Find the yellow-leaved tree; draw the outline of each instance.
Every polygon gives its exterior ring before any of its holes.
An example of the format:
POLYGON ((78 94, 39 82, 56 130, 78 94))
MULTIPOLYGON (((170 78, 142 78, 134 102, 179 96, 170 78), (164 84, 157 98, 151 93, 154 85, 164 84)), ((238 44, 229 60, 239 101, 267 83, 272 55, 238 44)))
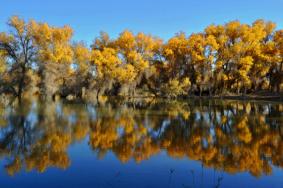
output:
POLYGON ((105 90, 110 90, 113 86, 114 82, 118 75, 116 74, 121 74, 119 71, 119 67, 122 63, 120 59, 118 58, 116 49, 111 48, 103 48, 103 50, 100 50, 94 49, 91 54, 91 61, 92 63, 95 67, 95 82, 93 83, 93 87, 97 90, 97 94, 96 97, 98 101, 98 98, 101 93, 103 94, 105 90))
POLYGON ((36 50, 32 43, 32 37, 30 31, 29 23, 27 23, 22 19, 16 16, 14 16, 9 19, 8 24, 10 31, 8 32, 0 32, 0 51, 1 61, 0 68, 2 72, 6 69, 6 65, 5 58, 9 59, 9 70, 6 75, 4 81, 2 78, 0 82, 2 82, 0 88, 1 93, 3 92, 10 93, 18 97, 20 101, 22 97, 25 90, 26 91, 28 87, 30 82, 29 83, 30 78, 27 74, 30 69, 31 71, 32 63, 35 59, 35 54, 36 50))
POLYGON ((72 63, 74 55, 72 47, 70 42, 73 34, 73 30, 69 26, 59 27, 54 27, 50 26, 46 23, 38 23, 34 21, 31 21, 30 26, 33 38, 34 43, 38 50, 37 54, 38 58, 39 70, 39 74, 41 78, 41 83, 38 85, 41 90, 41 94, 49 96, 54 96, 57 94, 65 96, 68 95, 60 91, 61 87, 65 87, 66 80, 73 72, 70 65, 72 63))

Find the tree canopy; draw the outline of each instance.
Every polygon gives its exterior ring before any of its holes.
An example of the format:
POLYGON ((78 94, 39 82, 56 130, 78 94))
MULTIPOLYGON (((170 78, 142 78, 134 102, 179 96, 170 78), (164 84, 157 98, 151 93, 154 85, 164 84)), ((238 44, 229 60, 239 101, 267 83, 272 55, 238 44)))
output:
POLYGON ((167 41, 151 35, 140 32, 136 34, 128 30, 123 31, 116 39, 112 39, 106 32, 102 32, 94 40, 90 47, 81 42, 72 41, 73 30, 70 26, 56 27, 32 20, 28 22, 14 15, 8 22, 9 32, 0 32, 0 94, 8 94, 19 97, 33 95, 38 95, 46 97, 66 97, 71 96, 80 98, 88 96, 97 98, 101 95, 112 96, 128 96, 132 97, 137 95, 174 97, 196 95, 224 95, 228 93, 245 94, 261 91, 267 91, 275 93, 281 93, 283 86, 283 30, 276 30, 276 23, 262 20, 257 20, 251 24, 244 24, 237 21, 232 21, 222 25, 211 24, 201 32, 188 35, 181 31, 167 41))

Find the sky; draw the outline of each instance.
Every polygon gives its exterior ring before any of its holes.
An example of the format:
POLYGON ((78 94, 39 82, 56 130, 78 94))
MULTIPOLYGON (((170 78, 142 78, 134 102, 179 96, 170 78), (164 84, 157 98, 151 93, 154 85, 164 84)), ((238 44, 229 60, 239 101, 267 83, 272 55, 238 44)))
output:
POLYGON ((112 38, 117 37, 123 30, 127 29, 136 33, 140 31, 160 37, 166 40, 171 37, 176 33, 182 31, 188 34, 195 32, 200 32, 207 26, 211 24, 223 24, 233 20, 238 20, 244 23, 251 23, 257 19, 263 19, 277 23, 277 29, 283 29, 283 0, 144 0, 142 1, 132 0, 40 0, 0 0, 0 31, 7 31, 8 28, 6 24, 8 19, 13 15, 17 15, 27 20, 32 19, 42 22, 47 22, 51 25, 56 26, 70 25, 74 30, 74 40, 79 41, 84 41, 90 45, 94 38, 98 36, 100 31, 105 31, 109 33, 112 38))

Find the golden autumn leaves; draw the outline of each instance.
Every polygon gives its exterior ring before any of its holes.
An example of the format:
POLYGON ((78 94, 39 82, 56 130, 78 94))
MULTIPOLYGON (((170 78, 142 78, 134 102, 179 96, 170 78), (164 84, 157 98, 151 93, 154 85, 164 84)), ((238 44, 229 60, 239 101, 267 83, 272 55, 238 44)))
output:
POLYGON ((92 46, 92 61, 95 66, 97 71, 97 75, 101 82, 103 82, 111 80, 115 83, 119 84, 121 88, 121 93, 124 87, 128 93, 130 89, 125 87, 130 87, 133 91, 141 81, 142 77, 146 74, 153 74, 154 69, 153 66, 150 66, 154 57, 158 50, 159 45, 161 40, 145 34, 139 33, 136 35, 126 30, 115 40, 110 40, 108 35, 105 33, 101 33, 101 37, 97 38, 92 46), (105 37, 107 40, 106 42, 105 37))
POLYGON ((62 62, 67 63, 71 63, 73 59, 73 51, 71 46, 70 43, 71 38, 73 34, 73 30, 70 27, 66 26, 62 28, 58 28, 50 27, 48 24, 44 23, 43 24, 34 22, 33 20, 30 24, 31 26, 31 30, 32 34, 35 44, 39 49, 38 54, 39 52, 39 59, 44 62, 51 62, 60 63, 62 62))
POLYGON ((220 95, 229 92, 243 94, 264 90, 268 90, 279 93, 282 88, 283 54, 283 30, 275 31, 275 23, 258 20, 251 24, 243 24, 238 21, 233 21, 223 25, 211 25, 199 33, 194 33, 189 36, 182 32, 177 34, 166 42, 156 37, 142 33, 135 34, 127 30, 123 32, 115 39, 111 39, 107 33, 101 32, 99 37, 95 38, 90 49, 82 42, 77 43, 72 41, 73 31, 70 26, 58 27, 51 26, 46 23, 40 23, 33 20, 27 22, 17 17, 12 17, 8 25, 15 31, 11 33, 0 32, 0 72, 3 77, 13 70, 14 77, 5 80, 6 85, 10 85, 18 96, 24 92, 28 92, 28 88, 37 87, 42 95, 59 95, 63 98, 71 94, 82 98, 81 91, 84 87, 89 94, 94 93, 98 95, 120 95, 135 96, 136 90, 149 92, 157 96, 165 96, 174 97, 205 93, 211 95, 220 95), (33 76, 38 77, 39 82, 28 86, 28 80, 33 76), (8 66, 21 67, 20 73, 8 66), (47 77, 51 79, 54 85, 48 82, 47 77))
POLYGON ((282 86, 282 57, 282 31, 275 31, 275 24, 271 22, 265 22, 262 20, 257 20, 252 25, 242 24, 237 21, 230 22, 224 25, 212 25, 207 27, 204 32, 193 34, 188 37, 183 33, 179 33, 164 44, 162 40, 142 33, 135 35, 128 31, 122 32, 116 40, 110 40, 106 33, 103 33, 101 37, 95 41, 99 47, 95 49, 103 52, 105 47, 113 49, 116 53, 111 53, 117 58, 116 64, 112 62, 113 58, 109 58, 109 63, 115 66, 120 65, 125 72, 118 69, 111 74, 122 83, 127 80, 136 84, 140 84, 139 78, 146 73, 150 79, 146 83, 165 95, 172 96, 185 95, 191 92, 197 91, 201 94, 202 90, 208 91, 212 94, 221 94, 224 90, 239 93, 246 93, 247 90, 252 91, 271 89, 278 92, 282 86), (125 73, 127 73, 127 78, 123 79, 125 73), (103 37, 107 39, 103 41, 103 37))

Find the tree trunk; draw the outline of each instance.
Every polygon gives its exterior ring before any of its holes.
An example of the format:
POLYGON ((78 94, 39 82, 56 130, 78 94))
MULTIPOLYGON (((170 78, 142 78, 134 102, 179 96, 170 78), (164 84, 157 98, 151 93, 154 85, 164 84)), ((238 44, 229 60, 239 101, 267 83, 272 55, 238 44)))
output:
POLYGON ((18 91, 17 96, 19 100, 20 103, 22 99, 22 95, 24 86, 25 75, 26 69, 24 65, 23 64, 22 69, 20 80, 18 86, 18 91))
POLYGON ((97 91, 96 98, 98 105, 99 103, 99 99, 100 87, 97 91))

